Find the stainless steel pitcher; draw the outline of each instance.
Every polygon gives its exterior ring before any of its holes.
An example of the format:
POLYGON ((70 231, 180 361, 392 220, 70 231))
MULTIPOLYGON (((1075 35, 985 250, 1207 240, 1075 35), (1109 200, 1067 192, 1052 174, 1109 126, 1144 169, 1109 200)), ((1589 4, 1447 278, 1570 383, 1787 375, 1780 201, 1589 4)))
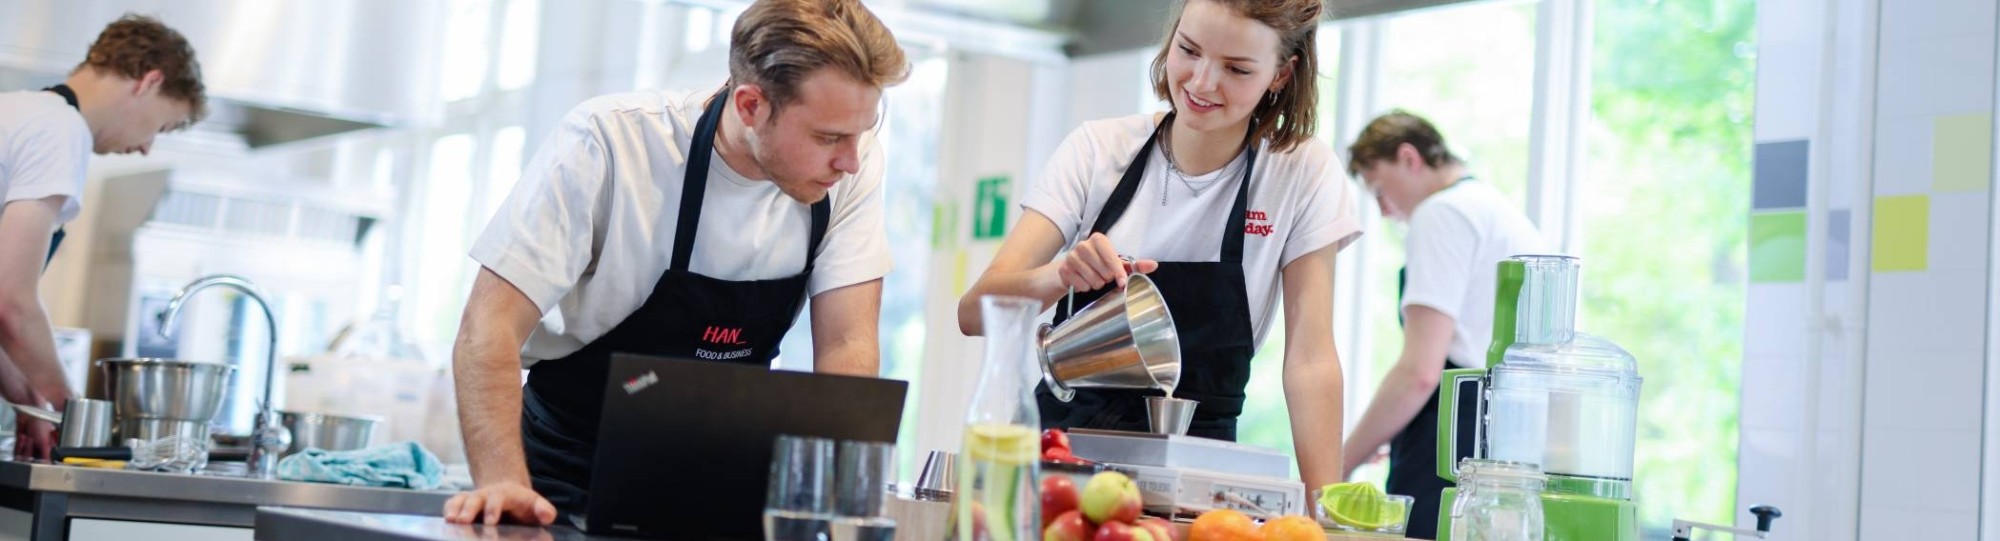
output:
POLYGON ((1171 393, 1179 380, 1181 363, 1177 332, 1170 312, 1154 283, 1143 274, 1131 274, 1123 290, 1110 293, 1087 305, 1059 326, 1042 325, 1039 342, 1045 384, 1059 400, 1067 402, 1074 398, 1074 388, 1164 389, 1171 393))

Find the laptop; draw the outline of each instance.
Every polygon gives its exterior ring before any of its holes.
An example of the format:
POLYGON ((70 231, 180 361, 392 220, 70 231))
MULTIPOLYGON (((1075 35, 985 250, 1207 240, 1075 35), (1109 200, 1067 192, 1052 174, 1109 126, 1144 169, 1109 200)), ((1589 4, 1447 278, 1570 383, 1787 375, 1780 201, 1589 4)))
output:
POLYGON ((773 370, 760 366, 614 353, 610 363, 585 523, 587 533, 682 540, 763 541, 762 515, 774 442, 777 435, 800 435, 842 440, 895 442, 908 385, 903 381, 773 370))

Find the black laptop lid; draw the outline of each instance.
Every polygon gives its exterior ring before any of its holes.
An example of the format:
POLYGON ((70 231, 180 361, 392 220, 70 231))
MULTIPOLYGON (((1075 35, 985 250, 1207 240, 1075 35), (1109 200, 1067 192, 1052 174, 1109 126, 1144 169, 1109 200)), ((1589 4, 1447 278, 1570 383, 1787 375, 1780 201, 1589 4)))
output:
POLYGON ((772 370, 763 367, 706 361, 617 354, 612 357, 595 457, 587 515, 588 532, 654 538, 762 541, 761 520, 774 438, 782 433, 844 440, 895 442, 908 384, 902 381, 772 370))

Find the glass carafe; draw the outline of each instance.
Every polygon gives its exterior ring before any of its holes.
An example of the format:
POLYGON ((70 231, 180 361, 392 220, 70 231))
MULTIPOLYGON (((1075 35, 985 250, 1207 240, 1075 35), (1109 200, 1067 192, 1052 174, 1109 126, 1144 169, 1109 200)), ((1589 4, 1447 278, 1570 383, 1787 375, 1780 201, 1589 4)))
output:
POLYGON ((1035 541, 1041 538, 1038 485, 1039 471, 1039 417, 1033 392, 1040 375, 1034 343, 1036 318, 1043 309, 1040 301, 1020 297, 982 296, 981 311, 985 332, 985 360, 966 418, 965 435, 960 453, 949 537, 957 541, 1035 541))
POLYGON ((1451 541, 1542 541, 1544 534, 1544 520, 1541 494, 1545 479, 1535 464, 1466 458, 1460 464, 1458 492, 1451 508, 1452 525, 1451 541))

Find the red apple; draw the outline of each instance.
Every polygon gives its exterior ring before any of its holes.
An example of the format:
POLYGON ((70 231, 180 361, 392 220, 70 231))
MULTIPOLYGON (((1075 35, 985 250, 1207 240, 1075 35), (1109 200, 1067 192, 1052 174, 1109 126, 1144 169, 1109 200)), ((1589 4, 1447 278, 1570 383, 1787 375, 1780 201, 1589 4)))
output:
POLYGON ((1071 510, 1061 514, 1050 521, 1043 533, 1043 541, 1093 541, 1094 532, 1095 528, 1085 520, 1079 511, 1071 510))
POLYGON ((1131 526, 1130 528, 1133 541, 1155 541, 1156 537, 1149 528, 1137 526, 1131 526))
POLYGON ((1171 523, 1165 519, 1159 517, 1148 516, 1140 518, 1137 524, 1140 528, 1149 531, 1153 537, 1153 541, 1175 541, 1173 537, 1173 528, 1171 523))
POLYGON ((1081 507, 1086 517, 1099 525, 1111 522, 1131 523, 1140 516, 1142 504, 1140 489, 1127 475, 1114 471, 1105 471, 1094 475, 1086 484, 1082 494, 1081 507))
POLYGON ((1078 488, 1068 475, 1054 474, 1042 478, 1040 487, 1043 525, 1046 527, 1064 513, 1078 510, 1080 495, 1078 488))
POLYGON ((1123 522, 1108 522, 1099 524, 1092 541, 1137 541, 1135 534, 1138 530, 1123 522))
POLYGON ((1041 436, 1041 449, 1046 450, 1053 448, 1058 448, 1069 449, 1070 445, 1066 433, 1060 429, 1046 429, 1041 436))
POLYGON ((1043 460, 1062 462, 1076 460, 1069 449, 1057 447, 1059 448, 1050 448, 1045 450, 1042 455, 1043 460))

